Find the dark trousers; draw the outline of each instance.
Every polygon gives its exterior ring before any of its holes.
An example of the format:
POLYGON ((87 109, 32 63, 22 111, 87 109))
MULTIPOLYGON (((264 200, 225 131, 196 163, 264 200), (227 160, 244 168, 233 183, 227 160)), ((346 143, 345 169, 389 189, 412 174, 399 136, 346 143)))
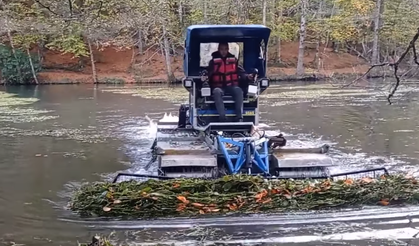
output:
POLYGON ((214 88, 212 93, 215 103, 216 108, 219 114, 221 119, 225 119, 226 118, 225 113, 225 109, 222 96, 226 93, 224 92, 231 94, 235 103, 235 109, 236 117, 237 119, 241 119, 243 118, 242 114, 243 110, 243 91, 240 87, 236 86, 226 86, 228 87, 220 88, 214 88))

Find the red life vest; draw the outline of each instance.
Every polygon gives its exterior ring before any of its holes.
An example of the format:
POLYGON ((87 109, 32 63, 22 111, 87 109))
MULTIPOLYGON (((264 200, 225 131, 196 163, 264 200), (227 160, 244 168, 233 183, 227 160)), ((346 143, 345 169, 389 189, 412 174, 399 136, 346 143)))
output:
POLYGON ((213 86, 216 87, 230 86, 233 85, 238 86, 238 84, 237 61, 235 57, 227 57, 225 61, 221 58, 214 58, 213 61, 214 64, 213 69, 214 69, 212 78, 213 86))

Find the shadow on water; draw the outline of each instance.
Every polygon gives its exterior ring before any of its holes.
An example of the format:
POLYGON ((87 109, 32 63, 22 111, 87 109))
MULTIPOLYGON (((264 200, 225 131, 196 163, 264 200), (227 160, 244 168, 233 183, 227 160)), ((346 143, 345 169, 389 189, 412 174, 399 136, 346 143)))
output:
MULTIPOLYGON (((263 216, 196 219, 177 219, 145 222, 121 221, 83 220, 63 209, 70 193, 83 182, 92 182, 110 178, 121 170, 139 171, 150 158, 149 148, 152 142, 153 131, 145 115, 157 120, 166 112, 176 113, 178 103, 185 100, 185 91, 181 88, 148 88, 109 86, 64 86, 8 87, 4 89, 9 93, 16 93, 18 97, 12 98, 0 93, 0 157, 3 161, 0 167, 0 231, 4 242, 13 242, 31 245, 42 245, 52 241, 54 245, 74 245, 78 237, 83 241, 95 232, 121 231, 121 240, 144 242, 160 238, 194 244, 205 236, 208 241, 229 241, 233 244, 245 239, 254 243, 299 243, 305 245, 309 242, 335 240, 340 237, 346 240, 363 240, 373 234, 385 233, 387 237, 378 239, 412 237, 418 212, 416 207, 354 210, 329 213, 310 213, 263 216), (185 233, 192 236, 182 238, 185 233)), ((374 84, 369 88, 355 88, 344 90, 325 84, 307 84, 291 84, 273 85, 262 98, 261 115, 262 121, 272 126, 272 130, 280 130, 293 135, 297 140, 319 144, 328 143, 335 146, 331 154, 343 168, 385 165, 395 170, 414 171, 419 152, 414 148, 418 145, 417 102, 413 99, 417 94, 412 93, 394 106, 388 106, 374 84)))

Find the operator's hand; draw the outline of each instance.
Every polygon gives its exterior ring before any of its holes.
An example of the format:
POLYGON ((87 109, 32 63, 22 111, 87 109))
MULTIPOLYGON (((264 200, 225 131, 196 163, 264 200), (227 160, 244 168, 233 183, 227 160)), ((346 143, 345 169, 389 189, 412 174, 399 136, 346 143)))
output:
POLYGON ((203 75, 202 77, 201 75, 201 81, 204 82, 208 80, 208 76, 203 75))
POLYGON ((252 80, 254 79, 254 75, 252 74, 248 74, 246 75, 247 79, 252 80))

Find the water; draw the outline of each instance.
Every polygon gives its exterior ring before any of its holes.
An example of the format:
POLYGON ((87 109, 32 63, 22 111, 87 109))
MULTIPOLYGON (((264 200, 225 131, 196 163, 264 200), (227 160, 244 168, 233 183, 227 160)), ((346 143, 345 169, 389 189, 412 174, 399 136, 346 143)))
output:
MULTIPOLYGON (((66 200, 73 190, 83 182, 92 182, 111 178, 120 170, 138 170, 150 157, 147 149, 151 146, 153 131, 147 118, 158 120, 167 112, 176 113, 178 104, 186 95, 182 88, 166 89, 138 89, 134 87, 100 87, 77 85, 61 86, 11 87, 2 90, 19 95, 16 100, 0 93, 0 237, 6 246, 12 242, 28 245, 76 245, 77 240, 84 241, 97 232, 107 233, 116 229, 121 240, 141 242, 162 238, 167 240, 195 244, 205 236, 207 242, 221 241, 235 243, 241 242, 245 239, 250 243, 272 243, 310 245, 325 245, 324 241, 330 242, 345 238, 349 245, 387 245, 411 238, 419 231, 414 228, 418 223, 419 209, 415 207, 397 208, 367 208, 367 213, 358 210, 316 214, 299 214, 237 218, 218 218, 195 220, 176 220, 148 222, 122 222, 83 220, 65 210, 66 200), (378 234, 374 242, 365 238, 378 234)), ((328 84, 286 84, 272 86, 261 101, 262 121, 272 126, 272 130, 279 130, 315 144, 329 143, 333 145, 332 155, 345 168, 384 165, 391 170, 416 172, 419 152, 416 148, 419 134, 417 93, 414 89, 416 84, 412 83, 403 88, 403 97, 394 105, 388 105, 383 94, 379 91, 380 83, 370 83, 371 88, 359 87, 344 91, 328 84)))

